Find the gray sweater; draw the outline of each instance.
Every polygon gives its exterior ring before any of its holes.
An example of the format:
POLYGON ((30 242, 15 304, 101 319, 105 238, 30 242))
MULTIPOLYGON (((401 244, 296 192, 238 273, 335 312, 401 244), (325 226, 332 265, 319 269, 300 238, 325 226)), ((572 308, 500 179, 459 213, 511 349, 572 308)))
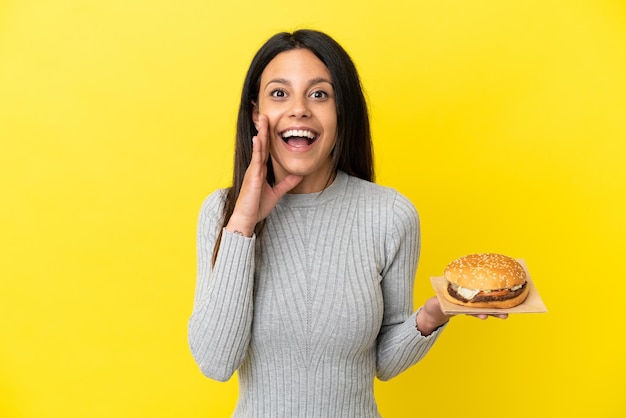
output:
POLYGON ((410 201, 395 191, 339 172, 332 185, 320 193, 285 195, 267 219, 265 228, 259 237, 246 238, 224 230, 215 267, 211 267, 212 251, 219 232, 225 190, 218 190, 204 201, 199 218, 198 235, 198 278, 193 310, 189 323, 189 341, 192 353, 202 372, 210 378, 226 382, 237 369, 239 381, 239 398, 233 417, 379 417, 373 390, 374 377, 384 380, 392 378, 420 360, 435 342, 442 328, 425 337, 415 328, 416 314, 413 310, 413 285, 419 253, 419 223, 417 213, 410 201))

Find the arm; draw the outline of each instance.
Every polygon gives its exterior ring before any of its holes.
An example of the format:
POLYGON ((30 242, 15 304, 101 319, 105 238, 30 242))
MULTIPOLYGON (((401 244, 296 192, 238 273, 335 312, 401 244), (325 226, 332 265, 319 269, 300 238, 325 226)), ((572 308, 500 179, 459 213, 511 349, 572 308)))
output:
POLYGON ((227 381, 244 360, 249 345, 253 311, 253 291, 256 238, 253 234, 256 224, 268 216, 282 196, 301 181, 301 177, 290 175, 272 187, 267 182, 267 163, 269 156, 268 122, 265 116, 259 115, 259 135, 252 138, 253 146, 251 161, 246 171, 233 213, 223 231, 215 265, 211 266, 212 254, 220 229, 224 204, 223 195, 215 193, 206 200, 201 211, 198 228, 198 272, 196 293, 193 310, 189 323, 189 343, 193 356, 205 375, 220 381, 227 381))
POLYGON ((416 329, 417 319, 429 319, 425 311, 427 307, 422 308, 417 312, 413 312, 413 288, 420 247, 419 220, 416 210, 410 201, 397 193, 392 205, 392 216, 387 229, 386 248, 386 262, 381 283, 385 305, 382 328, 378 338, 377 357, 377 376, 382 380, 387 380, 397 375, 422 359, 434 343, 443 328, 440 323, 438 328, 436 322, 422 324, 433 329, 423 329, 424 333, 416 329))
POLYGON ((219 232, 223 201, 218 191, 204 201, 199 219, 197 241, 198 265, 196 291, 193 310, 189 323, 189 342, 192 354, 205 375, 220 381, 227 381, 245 358, 249 341, 252 318, 252 296, 254 269, 254 251, 255 237, 247 238, 224 230, 218 256, 214 267, 211 266, 213 248, 219 232))

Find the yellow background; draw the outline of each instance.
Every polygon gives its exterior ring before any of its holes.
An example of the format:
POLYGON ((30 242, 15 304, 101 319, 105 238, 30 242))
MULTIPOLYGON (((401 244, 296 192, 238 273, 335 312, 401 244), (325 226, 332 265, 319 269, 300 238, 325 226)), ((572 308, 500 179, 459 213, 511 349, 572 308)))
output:
POLYGON ((456 317, 424 361, 390 382, 375 382, 380 410, 385 417, 441 416, 488 417, 626 417, 624 295, 626 232, 626 4, 620 0, 434 1, 430 0, 377 2, 322 0, 314 2, 251 1, 4 0, 0 4, 0 416, 20 418, 61 417, 226 417, 236 402, 237 379, 221 384, 202 377, 188 352, 186 330, 195 283, 195 226, 201 200, 214 189, 230 184, 235 116, 244 74, 255 50, 274 32, 305 27, 325 30, 345 46, 359 68, 372 112, 378 182, 395 187, 411 199, 421 214, 424 249, 417 276, 416 305, 433 294, 428 277, 440 274, 450 259, 474 251, 497 251, 524 259, 550 312, 514 316, 506 321, 456 317))

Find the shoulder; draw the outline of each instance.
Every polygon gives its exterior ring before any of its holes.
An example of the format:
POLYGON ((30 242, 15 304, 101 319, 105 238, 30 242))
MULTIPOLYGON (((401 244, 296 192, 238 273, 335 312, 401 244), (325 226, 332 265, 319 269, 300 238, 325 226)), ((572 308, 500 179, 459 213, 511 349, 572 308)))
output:
POLYGON ((365 202, 368 202, 373 205, 386 207, 397 216, 412 218, 417 218, 417 211, 411 200, 396 190, 390 187, 377 184, 352 176, 348 176, 348 189, 351 190, 359 196, 364 197, 365 202))
POLYGON ((217 189, 206 197, 202 203, 200 213, 200 217, 209 217, 213 218, 217 217, 221 217, 226 200, 228 189, 217 189))
POLYGON ((347 188, 352 191, 360 195, 368 196, 374 198, 383 198, 383 199, 391 197, 399 193, 393 189, 389 187, 383 186, 351 175, 347 175, 347 188))

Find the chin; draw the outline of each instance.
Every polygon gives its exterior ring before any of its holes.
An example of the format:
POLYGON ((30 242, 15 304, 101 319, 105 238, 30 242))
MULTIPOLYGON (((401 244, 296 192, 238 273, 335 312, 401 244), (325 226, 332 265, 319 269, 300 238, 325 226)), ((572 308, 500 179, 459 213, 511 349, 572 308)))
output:
POLYGON ((325 176, 332 171, 330 161, 322 165, 307 161, 289 158, 283 160, 283 164, 274 159, 273 159, 272 164, 274 168, 274 172, 278 178, 282 173, 282 177, 290 174, 305 177, 310 177, 325 176))

